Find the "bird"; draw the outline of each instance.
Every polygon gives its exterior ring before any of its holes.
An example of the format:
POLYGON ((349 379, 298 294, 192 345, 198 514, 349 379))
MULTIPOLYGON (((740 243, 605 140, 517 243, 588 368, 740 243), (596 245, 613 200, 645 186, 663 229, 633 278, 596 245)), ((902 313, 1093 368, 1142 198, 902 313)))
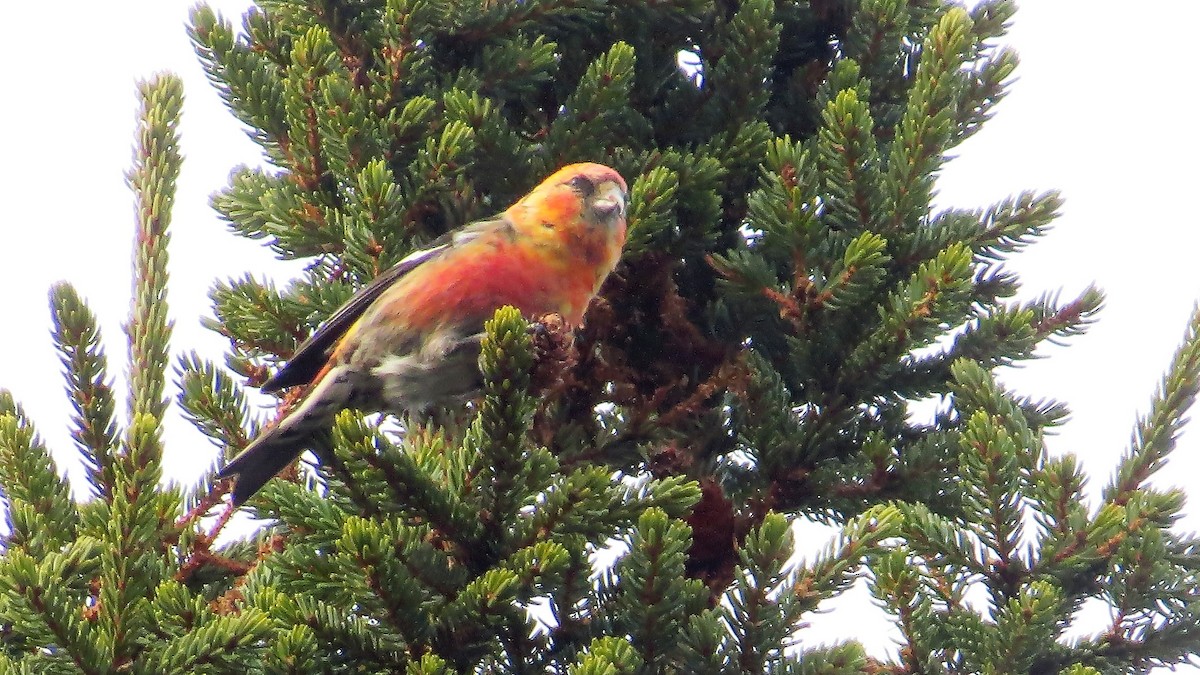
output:
POLYGON ((340 410, 421 414, 470 398, 482 385, 477 363, 485 323, 500 306, 512 305, 531 321, 555 312, 573 327, 581 322, 585 310, 619 260, 625 240, 628 188, 618 171, 598 163, 579 163, 562 167, 497 216, 463 225, 406 257, 357 292, 300 345, 283 367, 260 387, 269 393, 300 385, 307 387, 295 406, 276 423, 263 429, 246 447, 219 470, 218 478, 237 477, 230 493, 233 506, 241 505, 303 452, 318 445, 340 410))

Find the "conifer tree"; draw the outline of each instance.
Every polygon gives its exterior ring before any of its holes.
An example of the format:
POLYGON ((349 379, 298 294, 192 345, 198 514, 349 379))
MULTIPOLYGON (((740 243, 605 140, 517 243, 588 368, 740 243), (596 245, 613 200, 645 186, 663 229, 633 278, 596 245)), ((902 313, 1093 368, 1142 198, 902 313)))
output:
POLYGON ((0 663, 13 672, 211 672, 1082 673, 1135 672, 1200 656, 1197 540, 1171 529, 1184 497, 1146 485, 1171 450, 1200 375, 1199 313, 1099 505, 1087 506, 1078 459, 1047 453, 1041 436, 1066 416, 1065 405, 1003 389, 992 371, 1031 358, 1038 344, 1082 333, 1101 305, 1101 293, 1013 302, 1020 281, 1001 264, 1046 231, 1062 203, 1057 193, 1024 193, 981 209, 931 210, 936 175, 954 147, 983 126, 1004 94, 1017 58, 998 43, 1015 8, 1009 0, 984 1, 968 9, 936 0, 726 0, 461 2, 456 0, 263 0, 239 25, 201 5, 191 14, 191 35, 211 79, 273 166, 238 170, 212 204, 235 234, 262 240, 282 258, 308 261, 304 274, 281 288, 250 276, 215 283, 212 328, 230 339, 225 359, 191 353, 177 364, 181 410, 230 457, 270 419, 249 413, 248 394, 352 293, 422 243, 505 206, 560 164, 590 160, 615 166, 631 184, 630 237, 622 262, 579 329, 502 308, 489 323, 481 357, 482 397, 431 422, 340 414, 328 457, 272 480, 245 508, 266 522, 250 539, 217 539, 225 520, 210 521, 223 489, 208 476, 189 489, 159 489, 166 376, 165 261, 181 91, 171 77, 144 87, 145 112, 131 184, 139 199, 128 418, 120 423, 95 320, 73 288, 55 287, 51 305, 91 496, 75 501, 18 404, 0 396, 0 476, 10 524, 0 568, 0 663), (898 654, 889 658, 854 639, 817 647, 804 637, 814 610, 862 575, 903 636, 898 654), (818 554, 795 562, 792 521, 817 519, 842 529, 818 554), (1109 607, 1109 629, 1071 642, 1062 636, 1086 601, 1109 607), (932 421, 910 415, 914 401, 940 402, 932 421))

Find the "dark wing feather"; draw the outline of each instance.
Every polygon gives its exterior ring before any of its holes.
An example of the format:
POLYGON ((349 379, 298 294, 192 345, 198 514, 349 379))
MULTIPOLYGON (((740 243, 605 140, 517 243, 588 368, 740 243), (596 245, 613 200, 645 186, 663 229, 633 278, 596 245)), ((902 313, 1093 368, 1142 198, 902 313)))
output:
POLYGON ((289 361, 272 377, 261 386, 261 391, 270 393, 291 386, 308 383, 326 364, 330 350, 372 303, 389 287, 406 274, 420 265, 452 248, 476 238, 479 234, 502 221, 496 220, 486 220, 473 223, 461 229, 438 238, 427 247, 408 256, 376 278, 368 285, 359 290, 328 319, 303 343, 299 346, 289 361))

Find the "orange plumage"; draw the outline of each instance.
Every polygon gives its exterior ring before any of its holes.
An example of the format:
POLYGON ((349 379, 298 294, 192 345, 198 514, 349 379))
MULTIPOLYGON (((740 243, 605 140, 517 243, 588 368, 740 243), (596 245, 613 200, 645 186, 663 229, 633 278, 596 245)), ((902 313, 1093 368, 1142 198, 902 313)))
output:
POLYGON ((412 254, 357 293, 298 348, 294 356, 262 389, 272 391, 295 385, 311 385, 301 402, 276 425, 265 430, 221 470, 220 477, 239 476, 231 497, 239 505, 315 441, 341 409, 421 413, 470 395, 479 387, 477 361, 483 324, 500 306, 513 305, 530 319, 554 312, 576 325, 607 275, 616 265, 625 239, 626 183, 612 168, 597 164, 575 164, 560 169, 497 217, 463 226, 424 250, 412 254))

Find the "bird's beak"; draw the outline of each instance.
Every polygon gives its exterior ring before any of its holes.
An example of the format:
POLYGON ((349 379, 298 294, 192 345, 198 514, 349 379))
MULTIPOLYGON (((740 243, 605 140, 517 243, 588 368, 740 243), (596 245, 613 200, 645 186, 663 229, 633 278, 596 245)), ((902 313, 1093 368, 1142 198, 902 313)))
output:
POLYGON ((597 189, 592 202, 593 208, 597 214, 607 217, 614 214, 625 215, 626 207, 626 197, 620 186, 616 182, 608 181, 601 184, 597 189))

